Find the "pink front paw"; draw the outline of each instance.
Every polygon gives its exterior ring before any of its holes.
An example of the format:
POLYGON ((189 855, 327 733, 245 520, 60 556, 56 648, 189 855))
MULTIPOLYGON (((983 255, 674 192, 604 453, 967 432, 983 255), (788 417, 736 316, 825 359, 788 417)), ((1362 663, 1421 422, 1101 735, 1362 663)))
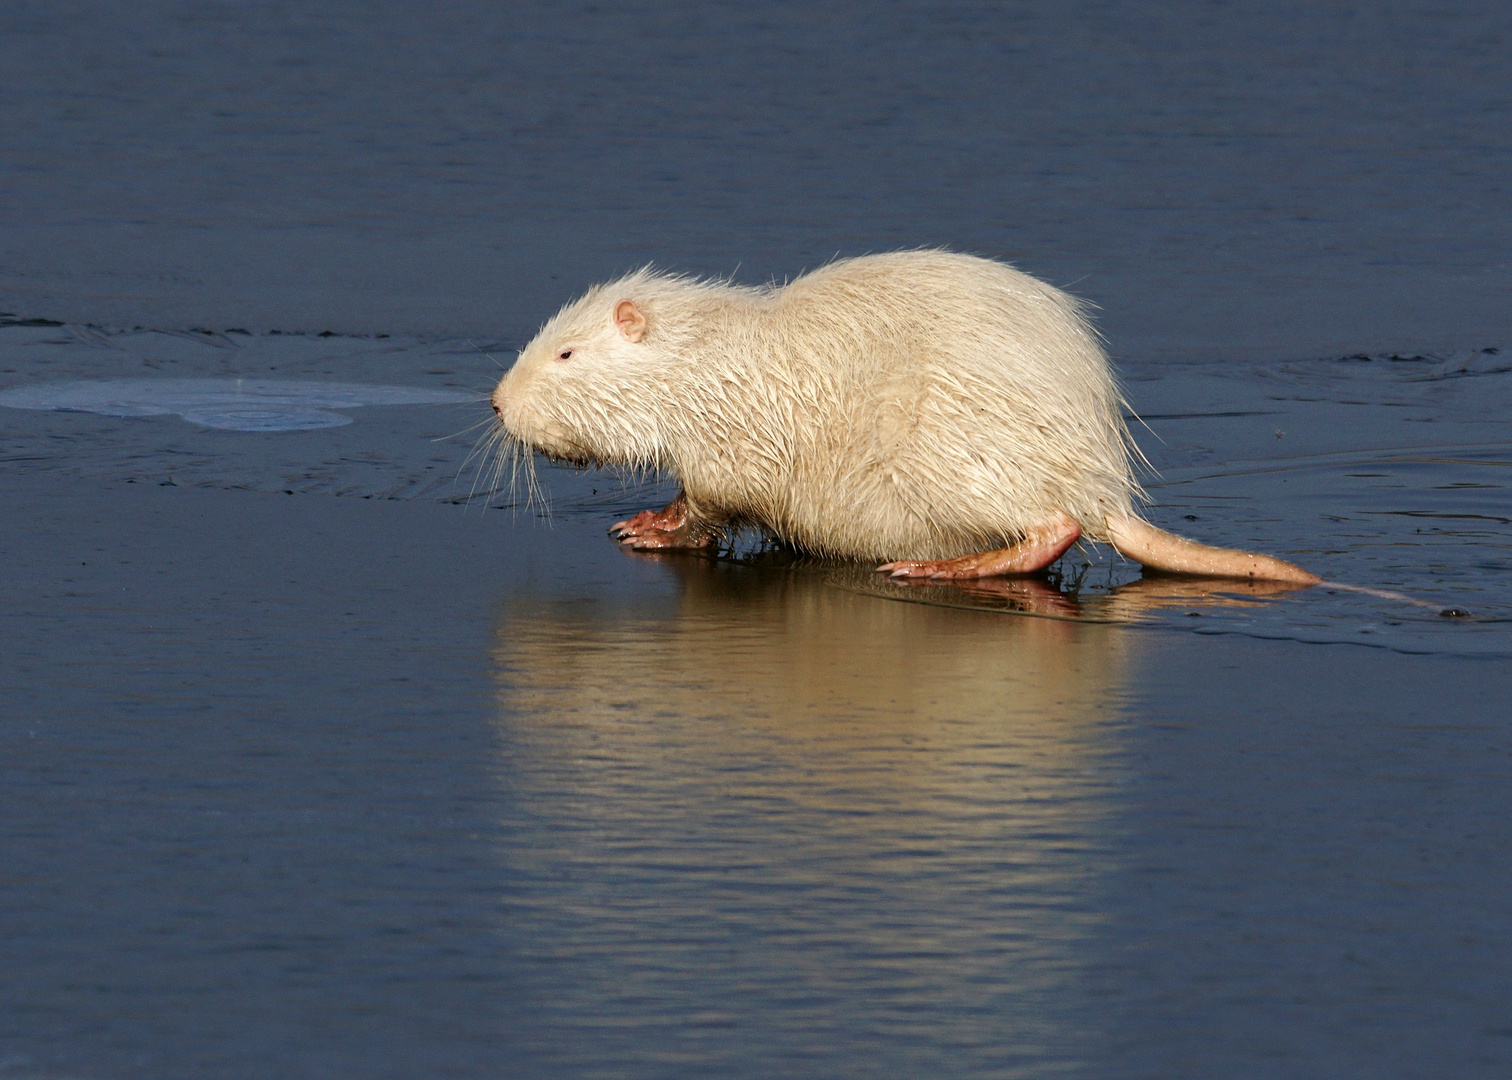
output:
POLYGON ((611 526, 609 530, 610 536, 616 540, 623 541, 639 536, 647 531, 656 527, 657 518, 661 512, 650 510, 645 510, 626 520, 618 522, 611 526))
POLYGON ((647 510, 612 526, 609 531, 610 536, 622 544, 652 532, 672 533, 685 527, 689 521, 685 496, 680 495, 660 511, 647 510))
POLYGON ((705 548, 716 541, 716 533, 692 529, 686 526, 668 530, 652 528, 630 537, 621 538, 621 545, 635 551, 650 551, 705 548))

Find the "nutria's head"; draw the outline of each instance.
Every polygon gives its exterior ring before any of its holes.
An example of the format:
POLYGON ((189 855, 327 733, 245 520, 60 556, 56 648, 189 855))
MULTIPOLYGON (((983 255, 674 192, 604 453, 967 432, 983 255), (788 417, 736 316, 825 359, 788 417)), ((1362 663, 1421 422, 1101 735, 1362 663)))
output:
POLYGON ((506 433, 515 440, 549 456, 580 463, 657 467, 664 459, 662 392, 668 377, 664 350, 658 347, 658 295, 668 280, 644 271, 611 284, 598 286, 554 316, 525 348, 495 389, 491 401, 506 433))

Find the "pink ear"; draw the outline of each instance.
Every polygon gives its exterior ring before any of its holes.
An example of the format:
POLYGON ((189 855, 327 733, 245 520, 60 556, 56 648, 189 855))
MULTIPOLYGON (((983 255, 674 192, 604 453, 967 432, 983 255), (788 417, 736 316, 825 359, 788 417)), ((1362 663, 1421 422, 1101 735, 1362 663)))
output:
POLYGON ((639 342, 644 338, 647 327, 647 320, 631 300, 622 300, 615 307, 614 318, 621 335, 630 342, 639 342))

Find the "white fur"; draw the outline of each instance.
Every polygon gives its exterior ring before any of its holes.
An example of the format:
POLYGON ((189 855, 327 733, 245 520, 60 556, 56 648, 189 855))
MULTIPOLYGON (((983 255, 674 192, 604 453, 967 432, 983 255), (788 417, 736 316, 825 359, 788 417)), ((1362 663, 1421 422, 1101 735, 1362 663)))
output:
POLYGON ((910 251, 837 261, 781 287, 749 288, 642 271, 591 290, 548 322, 501 381, 493 396, 506 434, 545 453, 574 460, 664 470, 683 482, 693 517, 710 525, 750 523, 814 554, 871 559, 940 559, 1007 546, 1065 511, 1094 539, 1108 538, 1110 522, 1129 517, 1138 489, 1131 471, 1132 447, 1110 366, 1078 300, 1002 263, 943 251, 910 251), (646 316, 645 337, 632 343, 615 326, 614 307, 627 298, 646 316))

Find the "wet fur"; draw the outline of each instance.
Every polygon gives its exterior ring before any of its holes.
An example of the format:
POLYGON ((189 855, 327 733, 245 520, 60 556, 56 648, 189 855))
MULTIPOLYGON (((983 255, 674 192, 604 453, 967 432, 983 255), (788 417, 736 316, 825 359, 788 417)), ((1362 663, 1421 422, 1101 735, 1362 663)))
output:
POLYGON ((595 288, 557 314, 528 346, 493 395, 505 430, 513 439, 559 458, 664 471, 682 481, 693 518, 713 529, 734 522, 758 525, 798 548, 820 555, 867 559, 942 559, 1011 545, 1063 510, 1093 539, 1108 539, 1110 522, 1130 516, 1138 490, 1131 467, 1134 451, 1107 359, 1077 300, 1002 263, 943 251, 914 251, 837 261, 780 287, 752 288, 643 271, 595 288), (619 300, 631 299, 647 319, 644 340, 627 342, 616 329, 612 310, 619 300))

